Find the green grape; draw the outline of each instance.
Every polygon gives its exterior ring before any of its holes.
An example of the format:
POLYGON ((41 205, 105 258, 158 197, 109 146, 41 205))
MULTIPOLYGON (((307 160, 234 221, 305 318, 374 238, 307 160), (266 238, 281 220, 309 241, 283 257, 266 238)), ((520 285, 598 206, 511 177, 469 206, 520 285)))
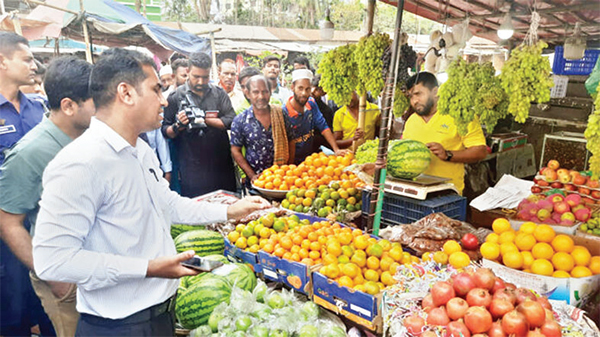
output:
POLYGON ((400 83, 396 85, 394 96, 393 113, 395 117, 401 117, 408 108, 409 107, 409 103, 408 99, 406 95, 401 88, 405 85, 402 83, 400 83))
MULTIPOLYGON (((592 155, 589 160, 589 167, 592 172, 593 178, 597 180, 600 175, 600 95, 597 95, 594 104, 594 112, 588 117, 588 121, 586 129, 584 133, 585 138, 587 139, 587 143, 586 148, 590 151, 592 155)), ((597 88, 596 93, 600 93, 600 83, 597 88)))
POLYGON ((383 62, 382 58, 387 47, 391 44, 391 40, 388 34, 384 33, 375 33, 371 35, 362 37, 357 44, 354 57, 358 67, 358 74, 359 82, 357 87, 357 91, 360 96, 368 91, 375 97, 379 95, 384 87, 383 68, 383 62))
POLYGON ((357 68, 357 64, 354 59, 354 52, 357 46, 352 44, 338 47, 326 53, 319 64, 319 68, 317 72, 322 75, 320 83, 324 90, 335 103, 341 106, 349 104, 352 97, 352 93, 358 85, 357 68))

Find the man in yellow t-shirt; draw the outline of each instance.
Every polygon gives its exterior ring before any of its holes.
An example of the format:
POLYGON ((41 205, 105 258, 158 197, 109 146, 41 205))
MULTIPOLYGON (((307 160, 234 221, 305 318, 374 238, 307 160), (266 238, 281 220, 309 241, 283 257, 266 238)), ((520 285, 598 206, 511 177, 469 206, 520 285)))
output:
POLYGON ((352 100, 349 104, 342 107, 335 112, 333 122, 333 130, 337 145, 341 149, 347 148, 351 146, 354 140, 358 140, 364 136, 365 141, 375 139, 376 134, 376 130, 379 130, 380 120, 380 110, 377 105, 367 102, 365 114, 365 130, 358 129, 359 99, 357 93, 353 92, 352 100))
POLYGON ((477 162, 485 158, 487 154, 485 138, 478 118, 469 124, 467 135, 461 136, 458 132, 453 117, 437 113, 437 97, 438 85, 435 75, 427 72, 421 72, 411 77, 407 83, 411 107, 415 112, 407 120, 402 138, 416 140, 425 143, 432 153, 431 166, 423 173, 436 176, 451 178, 453 183, 461 195, 464 188, 464 164, 477 162))

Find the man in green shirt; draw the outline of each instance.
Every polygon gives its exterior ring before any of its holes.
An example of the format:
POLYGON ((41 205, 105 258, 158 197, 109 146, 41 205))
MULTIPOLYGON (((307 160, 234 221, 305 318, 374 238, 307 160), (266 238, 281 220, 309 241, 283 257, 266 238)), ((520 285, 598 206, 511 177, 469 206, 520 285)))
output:
POLYGON ((33 271, 32 241, 42 190, 42 174, 47 165, 62 148, 81 135, 89 126, 95 108, 88 89, 92 65, 75 57, 68 56, 56 59, 50 65, 47 71, 44 85, 47 93, 50 112, 40 123, 28 133, 10 150, 0 170, 0 234, 15 256, 29 269, 32 285, 52 323, 58 336, 74 336, 79 316, 75 308, 76 288, 74 284, 55 282, 47 282, 39 280, 33 271))

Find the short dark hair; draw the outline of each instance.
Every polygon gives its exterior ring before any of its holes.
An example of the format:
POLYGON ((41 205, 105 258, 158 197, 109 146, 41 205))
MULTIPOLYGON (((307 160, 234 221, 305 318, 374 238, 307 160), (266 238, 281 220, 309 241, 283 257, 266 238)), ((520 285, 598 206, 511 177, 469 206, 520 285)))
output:
POLYGON ((117 86, 121 81, 136 87, 147 78, 142 66, 152 66, 156 71, 156 65, 151 58, 139 52, 120 48, 111 48, 103 53, 95 66, 90 79, 90 90, 96 109, 112 104, 116 96, 117 86))
POLYGON ((245 89, 249 91, 251 90, 251 84, 259 80, 263 80, 266 83, 269 90, 270 92, 271 90, 271 84, 264 75, 260 74, 252 76, 246 83, 245 89))
POLYGON ((272 61, 278 61, 278 62, 281 67, 281 59, 278 57, 274 55, 269 55, 265 57, 264 57, 262 61, 262 66, 263 68, 267 65, 266 64, 272 61))
POLYGON ((191 54, 189 61, 190 65, 191 66, 203 69, 210 69, 212 65, 212 61, 210 56, 205 53, 199 52, 200 53, 195 53, 191 54))
POLYGON ((438 82, 434 74, 427 72, 420 72, 410 77, 406 84, 408 90, 412 89, 416 84, 421 84, 430 90, 438 86, 438 82))
POLYGON ((316 88, 320 87, 321 74, 316 74, 313 78, 311 83, 314 88, 316 88))
POLYGON ((303 56, 299 56, 294 59, 293 64, 297 64, 296 63, 304 65, 308 68, 306 69, 311 69, 310 64, 310 63, 307 57, 303 56))
POLYGON ((0 53, 9 58, 12 58, 14 52, 19 44, 23 44, 29 46, 28 40, 21 36, 12 32, 0 32, 0 53))
POLYGON ((171 67, 174 73, 176 72, 178 68, 182 67, 185 68, 189 68, 189 62, 187 59, 183 58, 177 58, 171 65, 171 67))
POLYGON ((73 56, 64 56, 52 60, 47 69, 44 84, 44 88, 46 92, 50 109, 59 109, 61 102, 64 98, 69 98, 78 103, 85 101, 92 96, 89 90, 90 76, 93 67, 90 63, 73 56))
POLYGON ((238 76, 238 81, 241 83, 245 78, 255 76, 255 75, 259 75, 262 73, 257 68, 249 66, 245 67, 240 71, 240 72, 238 76))

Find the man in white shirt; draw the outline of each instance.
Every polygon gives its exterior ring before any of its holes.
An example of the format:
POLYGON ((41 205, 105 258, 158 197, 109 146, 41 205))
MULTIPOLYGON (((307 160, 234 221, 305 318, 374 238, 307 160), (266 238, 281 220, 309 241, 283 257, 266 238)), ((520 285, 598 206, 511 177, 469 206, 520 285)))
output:
POLYGON ((281 72, 281 59, 274 55, 269 55, 264 58, 262 62, 263 66, 262 70, 263 74, 269 81, 271 85, 272 96, 279 101, 279 104, 283 106, 293 94, 293 92, 284 86, 281 85, 279 81, 279 76, 281 72))
POLYGON ((43 191, 33 244, 33 259, 35 271, 41 279, 77 283, 77 309, 81 314, 76 336, 174 336, 173 304, 179 277, 198 273, 180 264, 194 255, 193 250, 177 254, 170 233, 170 224, 175 223, 196 224, 218 222, 240 218, 255 210, 267 208, 269 203, 258 197, 244 199, 230 206, 203 203, 182 197, 168 188, 168 183, 163 179, 158 160, 149 146, 138 138, 139 134, 161 127, 161 110, 168 104, 162 95, 160 82, 152 59, 136 51, 117 49, 97 62, 91 76, 90 90, 97 112, 86 132, 63 149, 47 167, 43 176, 43 191))
POLYGON ((220 63, 219 68, 219 86, 225 90, 229 97, 231 101, 233 107, 236 111, 246 100, 242 91, 242 90, 236 87, 237 79, 237 72, 235 62, 231 59, 225 59, 220 63))

